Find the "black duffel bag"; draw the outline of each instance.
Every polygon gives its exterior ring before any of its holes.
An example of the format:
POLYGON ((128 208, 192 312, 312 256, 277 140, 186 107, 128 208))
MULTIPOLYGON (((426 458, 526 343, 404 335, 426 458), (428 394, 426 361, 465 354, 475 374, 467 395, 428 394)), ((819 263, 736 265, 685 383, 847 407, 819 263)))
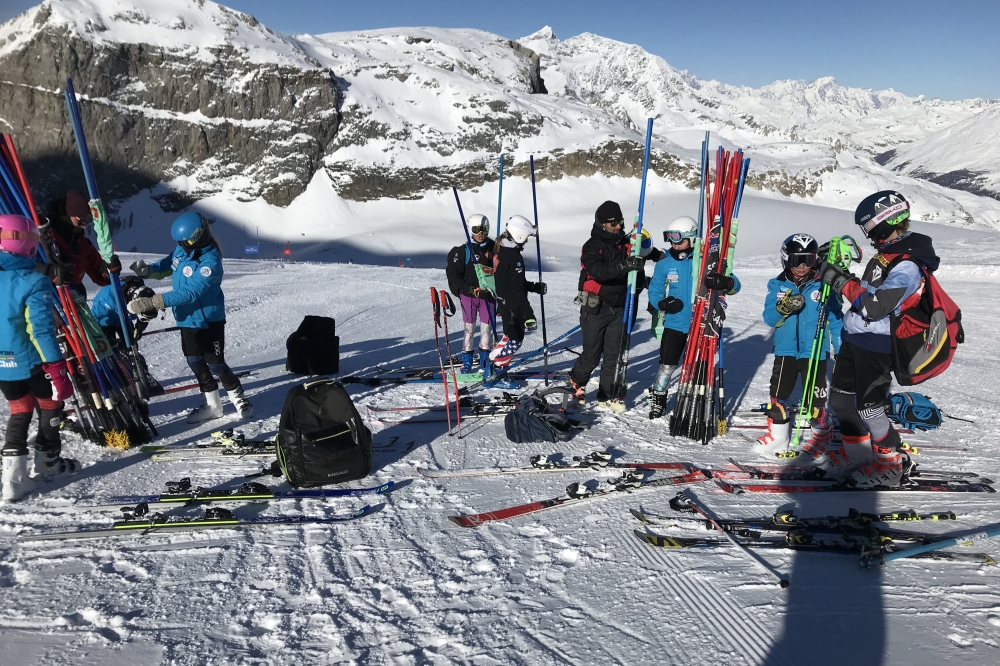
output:
POLYGON ((294 487, 311 487, 343 482, 363 478, 370 473, 372 465, 372 435, 343 386, 332 380, 322 379, 293 387, 287 394, 281 413, 276 443, 278 462, 286 478, 294 487))
POLYGON ((521 394, 513 410, 505 416, 504 424, 507 438, 515 443, 536 442, 550 442, 567 441, 587 426, 568 418, 564 410, 559 409, 546 401, 546 396, 554 394, 573 395, 573 391, 567 387, 556 386, 544 390, 521 394))
POLYGON ((309 375, 320 375, 335 374, 339 372, 339 339, 335 334, 335 320, 329 317, 306 315, 298 329, 287 338, 286 343, 287 354, 286 363, 286 370, 291 373, 309 375))

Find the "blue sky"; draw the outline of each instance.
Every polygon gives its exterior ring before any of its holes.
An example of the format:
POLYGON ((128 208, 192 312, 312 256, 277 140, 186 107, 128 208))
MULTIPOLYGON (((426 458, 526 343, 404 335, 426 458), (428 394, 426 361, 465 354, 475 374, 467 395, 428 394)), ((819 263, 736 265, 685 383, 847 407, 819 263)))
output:
MULTIPOLYGON (((806 79, 833 76, 843 85, 880 89, 893 88, 906 94, 955 99, 975 97, 1000 98, 1000 0, 797 0, 642 1, 638 0, 509 0, 489 3, 464 0, 369 0, 361 2, 334 2, 330 0, 229 0, 221 4, 252 14, 266 25, 284 33, 316 33, 405 26, 474 27, 517 39, 549 24, 562 40, 585 31, 639 45, 677 67, 690 70, 700 78, 756 87, 780 79, 806 79)), ((0 22, 37 3, 32 0, 0 0, 0 22)))

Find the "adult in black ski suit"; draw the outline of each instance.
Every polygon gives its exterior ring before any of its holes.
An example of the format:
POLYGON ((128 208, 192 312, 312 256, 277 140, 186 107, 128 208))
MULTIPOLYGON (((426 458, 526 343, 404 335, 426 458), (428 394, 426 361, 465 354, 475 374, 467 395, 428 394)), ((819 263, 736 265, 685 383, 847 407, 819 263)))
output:
MULTIPOLYGON (((594 369, 601 363, 600 382, 597 398, 600 403, 613 408, 623 405, 624 396, 614 396, 613 391, 618 361, 621 353, 628 277, 630 270, 638 270, 636 299, 646 283, 643 267, 645 256, 632 257, 630 237, 624 232, 624 219, 619 203, 607 201, 598 206, 590 238, 582 247, 578 300, 581 304, 580 322, 583 341, 583 351, 574 364, 570 377, 577 401, 584 401, 586 386, 594 369)), ((633 314, 636 310, 637 300, 633 305, 633 314)))

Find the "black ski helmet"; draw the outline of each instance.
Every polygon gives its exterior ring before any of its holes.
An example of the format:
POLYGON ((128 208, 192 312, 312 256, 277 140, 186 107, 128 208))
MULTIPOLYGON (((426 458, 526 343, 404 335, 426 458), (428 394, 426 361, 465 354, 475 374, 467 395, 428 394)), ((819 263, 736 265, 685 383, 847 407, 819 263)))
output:
POLYGON ((819 260, 818 252, 819 246, 815 238, 807 234, 793 234, 785 239, 781 247, 781 255, 782 265, 785 270, 804 264, 810 268, 814 268, 819 260))
POLYGON ((137 276, 131 275, 122 279, 121 283, 123 294, 128 303, 138 297, 142 297, 139 292, 144 290, 153 291, 145 287, 143 279, 137 276))
POLYGON ((872 244, 877 249, 885 239, 889 237, 898 225, 910 217, 910 205, 903 195, 898 192, 890 190, 884 190, 871 195, 864 199, 857 207, 855 213, 855 221, 872 244))

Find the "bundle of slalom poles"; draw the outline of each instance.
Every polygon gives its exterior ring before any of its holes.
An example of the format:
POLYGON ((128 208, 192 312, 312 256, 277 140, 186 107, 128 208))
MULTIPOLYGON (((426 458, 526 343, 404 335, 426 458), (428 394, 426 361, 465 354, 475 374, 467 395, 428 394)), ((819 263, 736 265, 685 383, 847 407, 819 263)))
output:
POLYGON ((699 206, 699 237, 695 244, 692 270, 697 271, 694 285, 693 314, 680 374, 677 396, 670 419, 670 434, 684 436, 706 444, 717 434, 725 434, 722 351, 721 347, 725 302, 718 290, 707 289, 704 284, 705 275, 712 272, 731 276, 737 238, 739 209, 750 161, 740 150, 730 152, 718 147, 714 177, 710 187, 708 168, 708 133, 702 147, 701 200, 699 206))

